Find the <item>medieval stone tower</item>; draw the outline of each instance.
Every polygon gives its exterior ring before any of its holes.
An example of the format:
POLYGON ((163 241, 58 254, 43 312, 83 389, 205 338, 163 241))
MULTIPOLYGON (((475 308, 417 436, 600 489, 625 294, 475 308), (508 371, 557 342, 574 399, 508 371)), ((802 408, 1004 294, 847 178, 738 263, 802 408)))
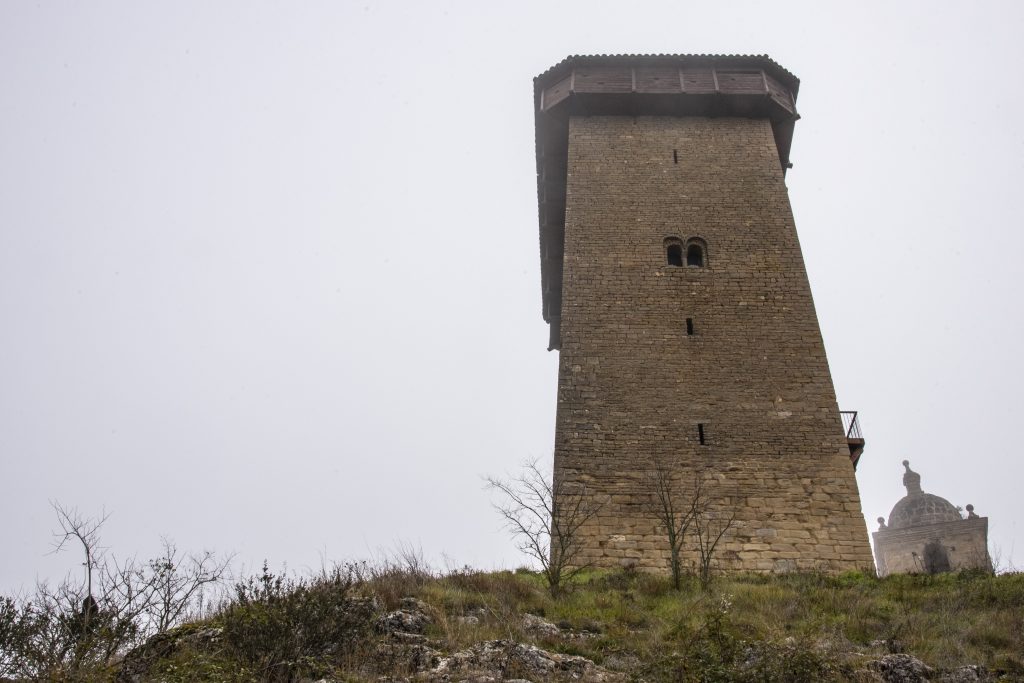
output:
MULTIPOLYGON (((766 56, 571 56, 535 79, 536 135, 544 318, 550 325, 550 348, 560 352, 554 473, 557 488, 585 492, 601 509, 582 529, 582 560, 604 567, 628 563, 655 570, 667 569, 666 537, 652 511, 651 472, 669 470, 682 490, 703 480, 712 516, 735 519, 716 556, 722 568, 740 570, 847 569, 873 565, 853 467, 863 445, 856 423, 844 425, 837 404, 784 180, 796 115, 797 78, 766 56)), ((694 560, 693 544, 685 544, 685 560, 694 560)))

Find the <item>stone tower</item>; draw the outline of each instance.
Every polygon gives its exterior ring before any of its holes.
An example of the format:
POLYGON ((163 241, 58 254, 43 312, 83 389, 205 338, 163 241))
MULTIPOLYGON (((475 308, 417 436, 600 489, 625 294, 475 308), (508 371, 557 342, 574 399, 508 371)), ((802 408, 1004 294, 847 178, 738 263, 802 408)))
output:
POLYGON ((966 505, 967 517, 963 518, 959 510, 945 498, 922 491, 920 474, 911 470, 909 461, 903 460, 905 471, 902 481, 908 493, 893 507, 887 524, 884 518, 878 518, 880 529, 873 534, 877 570, 880 577, 895 573, 936 573, 966 569, 993 570, 987 550, 988 519, 977 515, 972 504, 966 505))
MULTIPOLYGON (((763 571, 801 569, 842 570, 872 566, 853 465, 863 445, 855 420, 844 427, 835 395, 785 185, 799 80, 766 56, 572 56, 534 79, 543 309, 550 330, 549 348, 560 351, 554 470, 556 487, 582 492, 602 509, 582 530, 582 561, 605 567, 627 563, 660 572, 668 568, 665 534, 652 511, 651 472, 669 470, 681 489, 700 480, 711 501, 710 515, 735 519, 716 556, 722 569, 763 571)), ((690 563, 696 556, 687 542, 683 559, 690 563)))

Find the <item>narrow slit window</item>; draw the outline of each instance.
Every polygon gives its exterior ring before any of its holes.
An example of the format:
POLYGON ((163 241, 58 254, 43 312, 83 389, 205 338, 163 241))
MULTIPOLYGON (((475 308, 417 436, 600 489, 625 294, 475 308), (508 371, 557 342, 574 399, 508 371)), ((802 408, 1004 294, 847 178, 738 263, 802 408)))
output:
POLYGON ((666 250, 668 266, 683 266, 683 250, 681 244, 668 244, 666 250))
POLYGON ((692 318, 686 318, 686 333, 689 337, 694 335, 694 326, 692 318))
POLYGON ((678 164, 678 152, 675 148, 673 151, 673 160, 675 164, 678 164))
POLYGON ((698 423, 697 428, 698 426, 698 437, 700 445, 706 445, 705 438, 705 432, 703 423, 698 423))

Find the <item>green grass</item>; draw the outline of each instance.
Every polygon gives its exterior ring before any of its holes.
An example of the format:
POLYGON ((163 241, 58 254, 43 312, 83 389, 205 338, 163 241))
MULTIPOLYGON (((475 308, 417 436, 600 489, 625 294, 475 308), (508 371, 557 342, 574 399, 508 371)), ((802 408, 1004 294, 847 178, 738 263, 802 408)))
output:
MULTIPOLYGON (((993 576, 974 572, 933 576, 896 576, 880 579, 859 572, 835 576, 817 574, 743 575, 717 578, 709 591, 702 591, 695 579, 688 580, 681 591, 673 591, 666 578, 639 573, 593 572, 580 576, 563 596, 555 600, 544 591, 538 577, 507 572, 441 579, 429 584, 421 597, 445 614, 472 606, 497 607, 493 623, 481 625, 479 635, 507 632, 529 640, 512 621, 515 614, 529 612, 575 630, 598 631, 598 636, 584 639, 541 639, 538 644, 556 650, 586 656, 600 663, 609 652, 632 652, 650 665, 691 649, 692 642, 711 639, 719 650, 731 641, 736 647, 783 646, 834 658, 834 666, 857 663, 856 652, 877 657, 890 651, 911 653, 942 670, 968 664, 980 664, 992 669, 1011 670, 1024 647, 1024 574, 993 576)), ((452 646, 460 646, 478 634, 462 632, 452 646)), ((821 676, 814 662, 806 663, 821 676)), ((728 659, 728 651, 717 655, 728 659)))
POLYGON ((834 576, 818 574, 734 575, 719 577, 704 591, 696 579, 688 576, 679 592, 672 589, 667 577, 622 571, 588 572, 579 575, 557 599, 550 595, 541 576, 530 572, 477 572, 465 570, 437 577, 418 570, 371 573, 348 583, 336 577, 279 584, 252 582, 208 624, 225 628, 220 645, 212 650, 177 649, 156 664, 150 672, 165 681, 209 680, 236 683, 327 676, 340 681, 369 681, 383 675, 406 676, 413 672, 381 658, 371 614, 330 624, 343 600, 353 596, 375 597, 382 610, 397 609, 402 597, 413 596, 426 603, 432 620, 426 634, 433 647, 447 654, 487 639, 510 639, 534 643, 547 650, 588 657, 599 664, 627 657, 636 664, 628 674, 650 681, 855 681, 857 668, 890 652, 906 652, 944 671, 968 664, 979 664, 1012 680, 1024 680, 1024 573, 993 576, 977 572, 934 576, 893 576, 881 580, 860 572, 834 576), (540 636, 523 631, 522 614, 539 615, 563 628, 560 635, 540 636), (466 623, 464 615, 477 614, 480 623, 466 623), (276 647, 285 663, 270 661, 276 647), (346 640, 336 648, 330 639, 346 640))

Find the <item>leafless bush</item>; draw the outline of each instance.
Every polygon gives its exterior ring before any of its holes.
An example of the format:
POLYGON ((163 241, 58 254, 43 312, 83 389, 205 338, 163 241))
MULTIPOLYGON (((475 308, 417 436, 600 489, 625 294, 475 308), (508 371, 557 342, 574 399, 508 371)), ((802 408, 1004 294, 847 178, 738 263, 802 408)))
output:
POLYGON ((218 558, 211 552, 190 556, 179 552, 172 542, 165 540, 159 557, 146 562, 109 556, 99 544, 99 532, 108 515, 86 518, 73 509, 54 504, 60 530, 56 534, 55 551, 64 550, 70 542, 81 544, 85 560, 85 575, 80 581, 68 577, 54 587, 43 581, 30 597, 4 598, 0 604, 0 675, 25 678, 81 679, 110 665, 127 650, 178 624, 202 607, 204 590, 219 584, 228 571, 231 557, 218 558))
POLYGON ((682 483, 680 477, 664 466, 658 466, 648 475, 648 486, 652 494, 653 511, 663 530, 670 551, 669 556, 673 587, 679 591, 683 570, 682 555, 687 542, 687 537, 692 535, 697 557, 697 573, 702 586, 707 587, 711 580, 716 551, 720 542, 735 523, 736 513, 734 509, 727 512, 713 510, 709 499, 706 474, 699 471, 694 473, 692 485, 687 488, 682 483))
POLYGON ((508 529, 519 542, 518 549, 539 562, 552 595, 558 595, 564 583, 590 565, 580 561, 581 540, 580 533, 583 526, 596 515, 602 505, 582 485, 570 486, 563 482, 554 482, 539 470, 536 461, 524 463, 522 474, 510 479, 486 478, 487 486, 501 494, 502 500, 493 506, 505 520, 508 529))
POLYGON ((681 557, 687 534, 705 503, 703 492, 703 478, 699 475, 695 475, 693 486, 689 491, 685 491, 677 476, 666 467, 660 465, 648 477, 648 485, 653 493, 654 512, 663 529, 670 553, 669 557, 673 588, 680 590, 683 566, 681 557))
POLYGON ((698 507, 698 511, 693 520, 693 527, 697 539, 698 561, 698 574, 701 584, 705 589, 710 584, 717 548, 720 542, 726 534, 735 524, 737 513, 734 507, 726 511, 721 510, 717 511, 710 509, 708 505, 702 503, 698 507))

